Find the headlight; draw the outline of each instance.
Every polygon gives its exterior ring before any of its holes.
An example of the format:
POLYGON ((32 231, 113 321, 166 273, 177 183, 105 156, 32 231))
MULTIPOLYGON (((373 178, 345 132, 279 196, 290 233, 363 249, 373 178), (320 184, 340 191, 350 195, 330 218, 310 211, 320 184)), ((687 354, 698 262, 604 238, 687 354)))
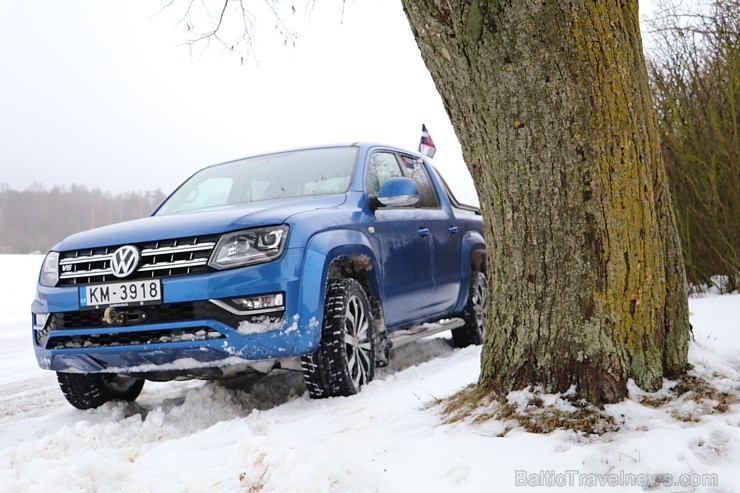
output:
POLYGON ((280 256, 284 248, 289 227, 285 225, 253 229, 225 234, 221 237, 209 261, 209 266, 219 270, 270 261, 280 256))
POLYGON ((59 280, 59 252, 49 252, 43 262, 39 279, 41 285, 49 287, 55 287, 59 280))

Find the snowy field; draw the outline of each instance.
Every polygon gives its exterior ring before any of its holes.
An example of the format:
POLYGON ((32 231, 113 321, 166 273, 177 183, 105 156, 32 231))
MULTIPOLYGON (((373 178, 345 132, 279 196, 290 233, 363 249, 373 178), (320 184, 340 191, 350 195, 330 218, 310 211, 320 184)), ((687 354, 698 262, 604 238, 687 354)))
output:
MULTIPOLYGON (((0 462, 0 492, 368 492, 635 491, 687 491, 740 492, 740 403, 734 401, 726 412, 715 410, 716 402, 696 401, 688 395, 656 408, 639 403, 646 395, 633 387, 628 401, 605 409, 620 425, 619 431, 592 437, 562 430, 546 435, 530 434, 517 427, 503 434, 508 425, 494 420, 477 426, 470 420, 445 425, 437 407, 428 405, 477 380, 480 348, 453 350, 446 338, 436 338, 407 347, 356 397, 309 401, 299 374, 285 373, 269 376, 249 393, 206 382, 147 383, 135 404, 110 403, 96 410, 78 411, 67 404, 59 390, 53 373, 38 369, 32 352, 29 309, 41 256, 0 256, 0 462)), ((696 340, 689 348, 693 374, 709 380, 722 393, 740 394, 740 294, 691 299, 690 304, 696 340)), ((649 397, 659 401, 676 382, 667 382, 663 390, 649 397)), ((557 396, 545 396, 546 403, 557 396)))

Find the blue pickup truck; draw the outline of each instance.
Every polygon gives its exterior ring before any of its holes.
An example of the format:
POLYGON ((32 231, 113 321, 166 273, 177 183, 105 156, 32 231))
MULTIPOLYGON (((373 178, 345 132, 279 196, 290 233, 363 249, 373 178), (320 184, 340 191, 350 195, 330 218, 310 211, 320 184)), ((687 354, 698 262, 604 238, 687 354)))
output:
POLYGON ((135 400, 146 380, 161 381, 186 378, 225 379, 283 368, 302 371, 311 398, 352 395, 373 379, 375 368, 388 364, 391 348, 437 332, 451 330, 456 346, 482 343, 486 297, 486 258, 480 210, 459 203, 434 168, 422 156, 388 146, 359 143, 300 149, 255 156, 205 168, 188 179, 148 217, 75 234, 56 245, 44 259, 32 308, 33 340, 39 366, 56 372, 62 392, 73 407, 91 409, 111 400, 135 400))

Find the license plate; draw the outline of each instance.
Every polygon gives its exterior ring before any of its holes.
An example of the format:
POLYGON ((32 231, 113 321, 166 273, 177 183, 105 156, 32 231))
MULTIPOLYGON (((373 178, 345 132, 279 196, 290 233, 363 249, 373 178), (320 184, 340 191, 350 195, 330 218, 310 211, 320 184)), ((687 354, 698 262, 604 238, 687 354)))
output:
POLYGON ((79 288, 79 304, 82 309, 89 308, 97 308, 103 306, 134 306, 161 303, 162 295, 161 281, 158 279, 150 280, 116 283, 110 283, 86 286, 79 288))

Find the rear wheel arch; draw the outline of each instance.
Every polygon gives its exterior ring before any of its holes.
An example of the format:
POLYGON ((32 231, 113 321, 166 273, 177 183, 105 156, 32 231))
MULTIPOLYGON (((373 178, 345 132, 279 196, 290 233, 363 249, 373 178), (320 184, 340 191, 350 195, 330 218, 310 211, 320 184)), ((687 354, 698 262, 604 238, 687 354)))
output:
POLYGON ((470 267, 471 272, 481 272, 485 274, 487 270, 486 259, 486 253, 485 248, 480 248, 473 251, 471 255, 470 267))
POLYGON ((476 231, 466 233, 462 241, 460 261, 460 277, 461 281, 459 294, 455 310, 458 313, 462 314, 468 300, 471 280, 475 277, 477 273, 481 273, 487 277, 487 263, 486 248, 483 237, 476 231))
POLYGON ((471 273, 470 285, 468 290, 468 294, 464 310, 462 316, 465 323, 463 326, 452 330, 453 340, 453 344, 457 347, 465 347, 471 345, 481 345, 484 341, 486 317, 486 311, 488 291, 487 279, 483 272, 477 271, 471 273))

